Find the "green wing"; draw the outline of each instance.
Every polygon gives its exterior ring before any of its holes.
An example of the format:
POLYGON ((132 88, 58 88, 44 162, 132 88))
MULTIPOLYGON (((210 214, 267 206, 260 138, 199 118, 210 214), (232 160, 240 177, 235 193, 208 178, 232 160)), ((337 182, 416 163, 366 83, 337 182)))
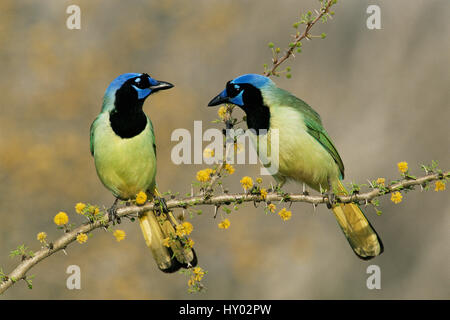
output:
POLYGON ((93 121, 93 122, 90 127, 90 150, 92 157, 94 154, 94 143, 93 138, 95 129, 97 124, 96 124, 98 117, 93 121))
POLYGON ((344 167, 343 162, 341 158, 327 133, 320 123, 306 117, 305 118, 305 123, 307 128, 307 132, 312 136, 330 153, 334 160, 337 164, 341 173, 341 179, 345 178, 344 177, 344 167))
POLYGON ((285 96, 283 100, 287 100, 287 105, 294 107, 301 112, 304 117, 305 124, 307 128, 307 132, 319 142, 327 151, 331 155, 338 166, 341 173, 341 178, 344 179, 344 165, 342 160, 325 129, 323 128, 320 116, 317 112, 310 107, 307 103, 284 90, 280 89, 285 92, 285 96))
POLYGON ((150 118, 147 117, 147 120, 149 124, 151 133, 152 135, 152 139, 153 147, 155 155, 155 159, 156 157, 156 145, 155 140, 154 129, 151 121, 150 118))

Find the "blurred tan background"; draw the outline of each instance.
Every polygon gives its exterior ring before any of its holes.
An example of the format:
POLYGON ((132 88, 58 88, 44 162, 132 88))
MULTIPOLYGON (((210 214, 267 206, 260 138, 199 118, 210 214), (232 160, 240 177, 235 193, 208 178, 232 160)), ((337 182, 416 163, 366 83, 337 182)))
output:
MULTIPOLYGON (((46 231, 50 240, 61 235, 51 220, 59 210, 67 211, 72 222, 81 222, 73 207, 79 201, 108 206, 112 205, 113 197, 99 182, 89 150, 89 126, 100 110, 104 90, 115 77, 125 72, 147 72, 156 78, 174 83, 176 88, 151 97, 144 106, 154 123, 158 148, 158 182, 161 190, 186 193, 200 166, 188 165, 176 166, 170 161, 171 133, 176 128, 193 129, 193 120, 204 120, 204 128, 213 127, 217 109, 206 107, 208 101, 224 87, 225 82, 243 73, 261 73, 263 63, 270 63, 269 40, 284 48, 289 42, 293 24, 301 10, 317 8, 319 2, 310 0, 256 1, 46 1, 2 0, 0 4, 0 154, 0 267, 9 272, 17 263, 8 257, 10 251, 22 243, 37 251, 40 247, 35 234, 46 231), (67 30, 65 9, 72 3, 81 6, 81 30, 67 30)), ((29 271, 35 275, 33 290, 28 290, 24 282, 18 283, 3 295, 2 299, 252 299, 335 299, 450 298, 449 190, 442 192, 412 192, 405 195, 402 203, 395 205, 386 197, 381 200, 382 217, 368 207, 365 212, 384 241, 385 253, 369 263, 356 258, 329 211, 323 205, 314 213, 312 206, 300 203, 292 204, 293 218, 287 222, 250 204, 229 215, 231 226, 228 230, 218 230, 212 207, 205 207, 203 215, 192 218, 195 229, 192 233, 201 266, 209 271, 205 278, 206 292, 193 295, 187 293, 187 277, 181 274, 166 275, 158 271, 136 223, 123 222, 119 227, 127 232, 127 239, 118 244, 110 233, 96 230, 86 244, 75 243, 68 248, 68 255, 56 254, 29 271), (72 264, 81 266, 82 290, 66 290, 66 268, 72 264), (366 269, 371 263, 381 267, 381 290, 368 290, 366 269)), ((442 169, 450 167, 448 130, 450 90, 450 23, 450 2, 446 0, 353 1, 339 1, 334 19, 313 29, 315 34, 327 32, 327 39, 304 42, 302 53, 284 65, 292 67, 293 79, 275 79, 278 84, 305 100, 319 112, 345 163, 346 181, 365 182, 369 179, 398 177, 396 162, 407 161, 413 174, 421 174, 419 164, 438 160, 442 169), (368 30, 366 9, 369 4, 380 4, 382 30, 368 30)), ((240 191, 239 180, 243 175, 258 176, 259 165, 241 165, 226 182, 231 191, 240 191)), ((298 191, 300 186, 289 185, 287 190, 298 191)), ((266 176, 264 182, 267 186, 272 180, 266 176)))

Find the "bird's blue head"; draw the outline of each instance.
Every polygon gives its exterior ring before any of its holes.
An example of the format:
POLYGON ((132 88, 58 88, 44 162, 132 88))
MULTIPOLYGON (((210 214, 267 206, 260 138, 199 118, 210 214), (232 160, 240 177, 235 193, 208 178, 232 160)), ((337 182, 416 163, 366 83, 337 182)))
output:
POLYGON ((137 107, 142 107, 143 103, 148 96, 158 91, 172 88, 173 84, 163 81, 156 80, 145 73, 127 73, 119 76, 113 80, 106 90, 104 97, 103 107, 102 111, 110 111, 114 109, 121 109, 137 107))
POLYGON ((225 103, 230 103, 242 107, 254 104, 256 100, 262 100, 261 91, 269 86, 273 86, 274 84, 272 80, 265 76, 254 74, 245 74, 227 82, 226 88, 209 102, 208 106, 216 106, 225 103))
POLYGON ((267 92, 276 87, 273 81, 267 77, 255 74, 247 74, 238 77, 233 80, 227 82, 226 88, 209 102, 208 106, 216 106, 225 103, 230 103, 239 106, 246 114, 247 118, 246 122, 249 129, 253 129, 257 130, 262 129, 268 129, 270 124, 270 108, 264 103, 263 92, 267 92))

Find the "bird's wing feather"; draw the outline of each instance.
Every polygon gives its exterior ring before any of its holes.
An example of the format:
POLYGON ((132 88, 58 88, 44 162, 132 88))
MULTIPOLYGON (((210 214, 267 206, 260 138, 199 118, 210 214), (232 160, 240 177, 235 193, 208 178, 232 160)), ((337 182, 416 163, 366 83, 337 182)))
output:
POLYGON ((319 114, 314 110, 304 101, 294 96, 287 91, 280 89, 284 94, 283 100, 287 102, 287 105, 292 106, 299 111, 300 111, 304 118, 305 123, 308 133, 318 141, 333 158, 337 164, 341 173, 343 180, 344 176, 344 165, 342 160, 325 129, 323 128, 321 119, 319 114))
POLYGON ((148 121, 152 137, 153 149, 154 149, 155 157, 156 159, 156 145, 155 140, 154 129, 152 123, 152 121, 147 116, 147 121, 148 121))
POLYGON ((307 128, 307 132, 319 142, 329 153, 337 164, 341 173, 342 179, 344 178, 344 167, 343 162, 339 155, 328 134, 325 130, 320 124, 309 118, 305 116, 305 123, 307 128))
POLYGON ((97 125, 98 116, 93 122, 91 125, 90 130, 90 150, 92 157, 94 154, 94 135, 95 129, 97 125))

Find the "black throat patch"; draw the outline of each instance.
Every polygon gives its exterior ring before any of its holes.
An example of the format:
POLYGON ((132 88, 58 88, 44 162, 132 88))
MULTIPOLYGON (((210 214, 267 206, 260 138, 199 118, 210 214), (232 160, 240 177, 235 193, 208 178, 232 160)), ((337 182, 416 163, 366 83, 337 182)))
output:
POLYGON ((115 98, 115 109, 110 114, 110 123, 113 130, 120 138, 131 138, 141 133, 145 128, 147 124, 147 119, 145 114, 142 109, 144 101, 138 99, 137 92, 131 86, 131 82, 127 81, 121 88, 117 90, 115 98))
POLYGON ((259 130, 264 129, 269 131, 270 121, 270 111, 269 107, 264 104, 262 96, 260 90, 249 84, 241 84, 244 90, 242 99, 243 97, 244 106, 241 107, 246 114, 246 118, 247 125, 249 129, 254 129, 259 136, 259 130))

